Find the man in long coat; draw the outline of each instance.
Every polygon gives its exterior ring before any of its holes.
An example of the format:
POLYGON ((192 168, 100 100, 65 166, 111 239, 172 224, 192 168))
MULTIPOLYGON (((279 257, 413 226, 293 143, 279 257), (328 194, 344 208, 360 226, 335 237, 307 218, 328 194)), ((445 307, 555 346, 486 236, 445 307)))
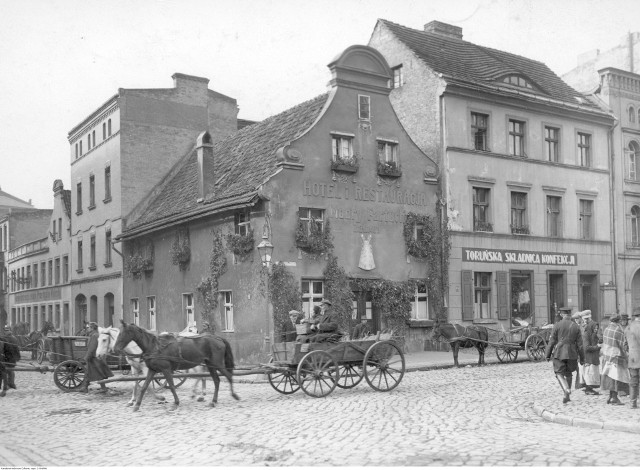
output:
POLYGON ((626 339, 622 328, 619 323, 621 317, 615 314, 610 317, 610 322, 603 334, 603 344, 601 350, 602 354, 600 367, 601 377, 601 389, 610 391, 607 404, 618 405, 624 404, 618 398, 618 392, 627 392, 629 387, 628 355, 626 349, 626 339))
POLYGON ((625 331, 625 335, 629 348, 628 368, 630 376, 630 398, 631 408, 637 408, 637 401, 639 393, 640 371, 640 308, 636 308, 632 314, 632 320, 625 331))
POLYGON ((572 380, 572 374, 578 369, 578 359, 580 364, 584 364, 584 354, 582 342, 582 333, 579 326, 570 319, 571 314, 570 310, 563 309, 561 312, 562 319, 554 325, 546 352, 546 360, 550 360, 553 353, 553 362, 554 372, 564 394, 563 401, 565 404, 570 401, 570 397, 572 380))
POLYGON ((312 332, 316 332, 307 340, 310 342, 322 342, 334 340, 337 340, 341 335, 339 331, 339 316, 331 310, 332 303, 326 299, 321 302, 322 315, 319 321, 316 325, 312 325, 312 332))
MULTIPOLYGON (((86 365, 85 377, 83 383, 77 391, 83 393, 87 393, 89 384, 91 382, 108 378, 113 376, 113 374, 107 365, 106 360, 97 358, 96 353, 98 345, 98 339, 99 335, 97 322, 89 322, 89 337, 87 345, 87 351, 84 358, 86 365)), ((103 393, 107 391, 106 384, 100 383, 101 388, 99 391, 103 393)))

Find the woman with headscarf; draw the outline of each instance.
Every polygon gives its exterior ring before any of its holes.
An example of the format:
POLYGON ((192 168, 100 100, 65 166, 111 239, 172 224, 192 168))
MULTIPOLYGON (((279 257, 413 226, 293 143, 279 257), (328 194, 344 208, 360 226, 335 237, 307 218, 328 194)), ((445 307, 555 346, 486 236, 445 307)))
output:
POLYGON ((610 318, 610 322, 603 334, 603 342, 601 350, 602 355, 600 367, 601 381, 601 390, 609 390, 609 397, 606 404, 619 405, 623 404, 618 397, 618 393, 623 391, 628 393, 628 386, 630 379, 628 368, 628 355, 626 351, 626 339, 622 328, 619 323, 621 317, 614 313, 610 318))
MULTIPOLYGON (((89 322, 89 338, 87 344, 87 351, 84 358, 86 365, 86 371, 84 379, 81 385, 77 390, 78 392, 85 393, 89 391, 88 387, 91 382, 102 380, 114 376, 107 364, 105 359, 101 359, 96 356, 99 335, 98 324, 94 322, 89 322)), ((100 383, 100 388, 98 392, 105 393, 108 389, 104 383, 100 383)))

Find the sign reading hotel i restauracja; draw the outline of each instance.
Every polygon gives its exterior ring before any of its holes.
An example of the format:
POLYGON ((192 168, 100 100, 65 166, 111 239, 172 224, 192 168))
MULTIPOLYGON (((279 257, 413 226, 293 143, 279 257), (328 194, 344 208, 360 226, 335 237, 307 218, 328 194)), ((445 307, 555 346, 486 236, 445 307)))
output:
POLYGON ((462 248, 462 260, 468 262, 508 263, 515 264, 549 265, 568 266, 577 266, 577 253, 534 252, 530 251, 508 250, 479 249, 473 248, 462 248))
POLYGON ((350 187, 346 185, 341 185, 336 182, 330 183, 304 180, 303 185, 303 192, 304 196, 310 196, 321 197, 331 199, 340 199, 358 201, 367 201, 379 203, 426 206, 428 205, 428 197, 426 193, 392 188, 379 188, 363 185, 359 185, 355 184, 350 187))

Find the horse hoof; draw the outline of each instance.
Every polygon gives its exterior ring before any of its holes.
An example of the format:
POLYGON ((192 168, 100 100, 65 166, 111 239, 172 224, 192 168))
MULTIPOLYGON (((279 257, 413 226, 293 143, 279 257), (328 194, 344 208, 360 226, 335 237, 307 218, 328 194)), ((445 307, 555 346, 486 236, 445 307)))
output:
POLYGON ((237 394, 233 393, 232 396, 234 399, 239 401, 240 399, 240 398, 237 394))
POLYGON ((132 411, 135 412, 137 412, 139 410, 139 406, 137 405, 134 406, 132 411))
POLYGON ((6 390, 5 392, 4 390, 0 392, 0 397, 2 397, 6 396, 6 390))
POLYGON ((211 402, 209 406, 212 408, 213 408, 217 405, 213 402, 211 402))
POLYGON ((128 407, 134 406, 133 405, 133 403, 131 402, 129 402, 125 405, 128 407))
POLYGON ((178 407, 178 405, 174 403, 174 404, 169 407, 168 411, 173 412, 171 411, 175 411, 178 407))

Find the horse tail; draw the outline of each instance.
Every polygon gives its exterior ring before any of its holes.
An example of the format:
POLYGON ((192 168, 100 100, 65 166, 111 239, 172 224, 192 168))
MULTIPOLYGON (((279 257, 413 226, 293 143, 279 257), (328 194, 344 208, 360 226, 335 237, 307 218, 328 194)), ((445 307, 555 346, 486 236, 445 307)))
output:
POLYGON ((223 342, 225 345, 225 358, 224 356, 225 364, 225 368, 230 372, 234 369, 235 365, 234 363, 234 359, 231 345, 228 340, 222 337, 220 337, 223 342))

